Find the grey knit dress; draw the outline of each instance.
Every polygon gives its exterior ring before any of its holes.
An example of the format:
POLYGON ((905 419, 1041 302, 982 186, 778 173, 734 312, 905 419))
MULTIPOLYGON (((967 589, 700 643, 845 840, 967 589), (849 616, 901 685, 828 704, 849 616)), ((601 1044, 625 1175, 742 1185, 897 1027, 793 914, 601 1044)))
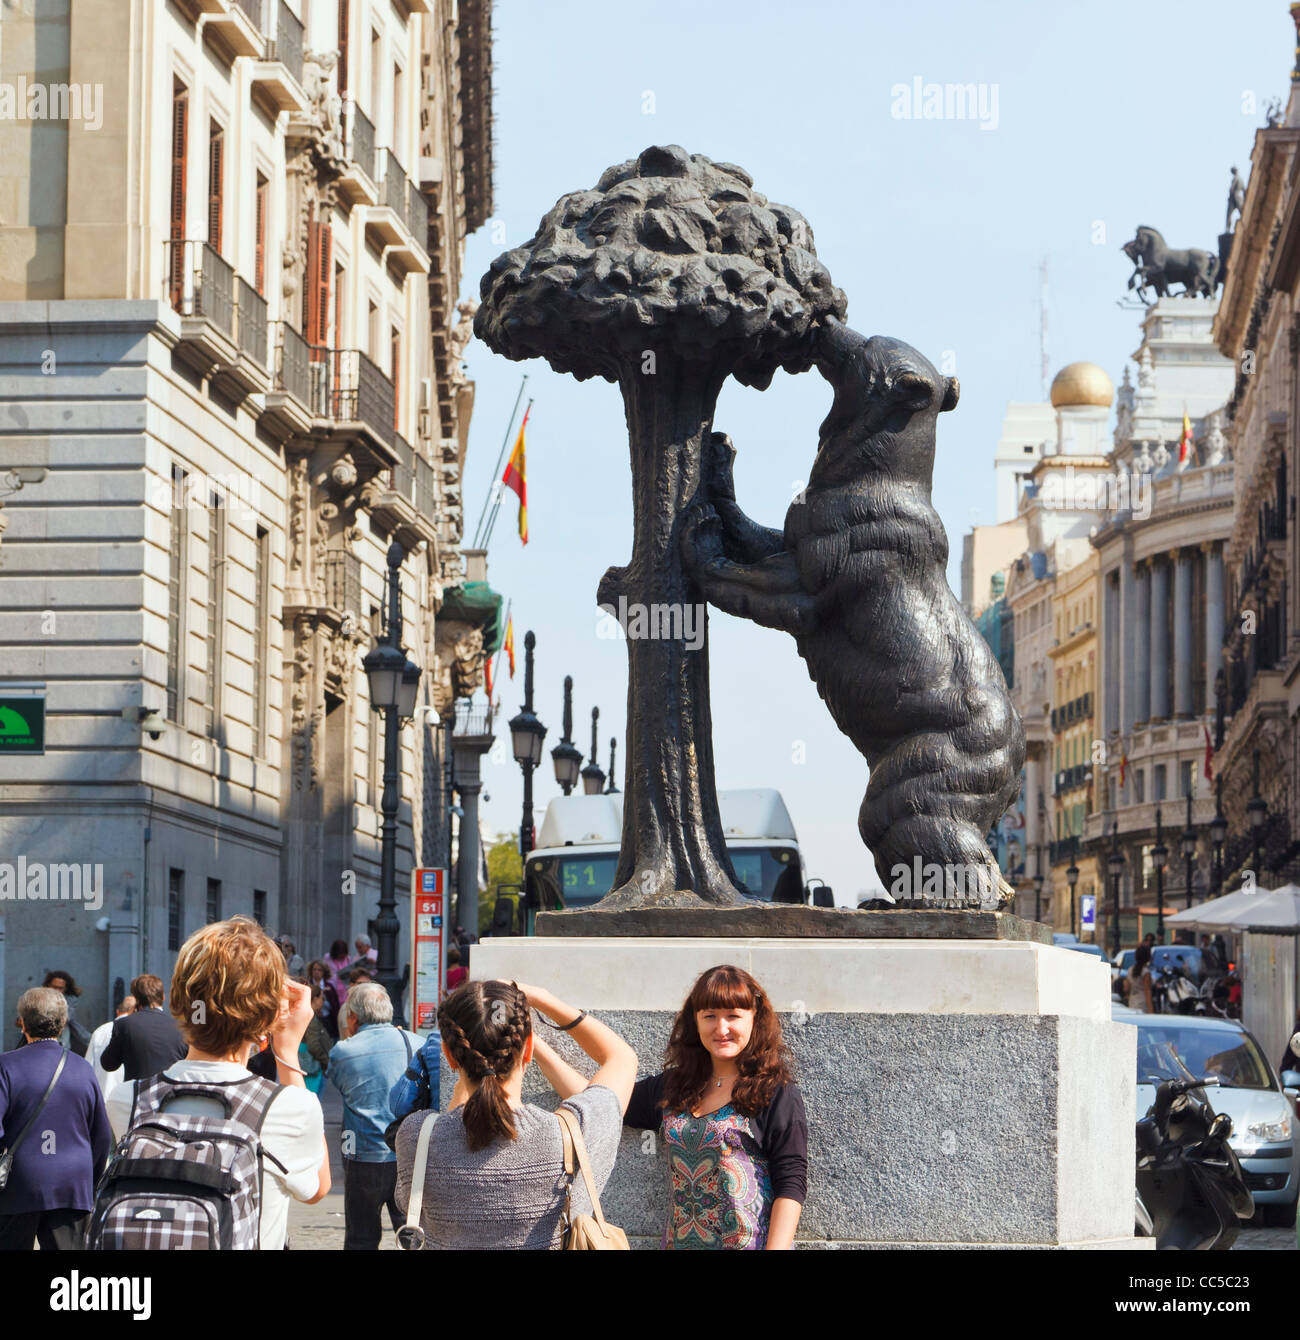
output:
MULTIPOLYGON (((560 1249, 566 1177, 563 1168, 563 1149, 558 1118, 551 1112, 528 1103, 515 1109, 516 1140, 501 1138, 482 1150, 469 1151, 460 1107, 445 1114, 422 1113, 405 1120, 397 1133, 397 1205, 404 1215, 408 1210, 417 1141, 423 1121, 437 1116, 430 1142, 421 1224, 426 1234, 426 1250, 560 1249)), ((592 1086, 564 1103, 578 1115, 597 1188, 602 1191, 613 1169, 622 1130, 622 1112, 616 1095, 605 1086, 592 1086)), ((574 1213, 592 1212, 580 1175, 573 1189, 574 1213)))

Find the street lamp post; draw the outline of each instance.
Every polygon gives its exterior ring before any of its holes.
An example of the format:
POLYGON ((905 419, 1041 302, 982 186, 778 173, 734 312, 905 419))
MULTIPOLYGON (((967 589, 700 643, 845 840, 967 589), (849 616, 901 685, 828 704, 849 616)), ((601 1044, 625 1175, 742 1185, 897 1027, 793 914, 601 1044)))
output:
POLYGON ((608 782, 606 788, 606 794, 617 794, 619 789, 617 788, 615 780, 615 769, 616 737, 610 736, 610 756, 608 782))
POLYGON ((1035 922, 1041 922, 1041 893, 1044 881, 1042 870, 1042 844, 1038 843, 1036 847, 1036 868, 1033 880, 1035 895, 1035 922))
POLYGON ((588 766, 582 769, 581 774, 585 795, 598 795, 603 792, 605 784, 605 774, 599 767, 597 760, 598 741, 597 737, 598 729, 599 707, 592 707, 592 730, 590 760, 588 766))
POLYGON ((388 992, 393 1003, 395 1017, 400 1017, 401 979, 397 969, 399 921, 396 915, 396 865, 397 817, 400 800, 400 729, 402 721, 414 717, 421 669, 408 659, 401 645, 402 627, 400 568, 406 553, 401 543, 392 542, 387 553, 388 579, 388 612, 385 627, 362 663, 369 682, 372 710, 384 712, 385 732, 381 842, 381 881, 379 915, 374 925, 378 940, 379 980, 388 992))
POLYGON ((1216 777, 1216 812, 1209 825, 1214 855, 1214 878, 1216 895, 1221 895, 1223 880, 1223 849, 1226 839, 1228 826, 1226 818, 1222 812, 1222 775, 1216 777))
POLYGON ((1156 877, 1157 903, 1157 944, 1164 945, 1163 907, 1163 877, 1168 857, 1168 849, 1163 841, 1162 818, 1161 809, 1156 807, 1156 842, 1151 851, 1151 858, 1156 877))
POLYGON ((566 676, 564 682, 563 729, 562 741, 551 751, 556 780, 565 796, 569 795, 577 783, 582 756, 572 741, 572 676, 566 676))
POLYGON ((1080 872, 1077 866, 1077 836, 1071 836, 1071 862, 1066 872, 1067 883, 1069 888, 1071 901, 1070 926, 1071 932, 1078 936, 1081 932, 1077 919, 1076 890, 1080 872))
POLYGON ((532 784, 533 771, 540 764, 546 729, 533 711, 533 688, 535 635, 530 629, 525 636, 525 699, 522 710, 510 722, 513 755, 523 771, 524 789, 520 833, 521 861, 525 864, 534 844, 534 836, 532 784))
POLYGON ((1112 955, 1118 955, 1120 947, 1119 901, 1119 885, 1125 862, 1118 843, 1118 818, 1116 817, 1112 831, 1112 850, 1108 860, 1108 867, 1112 883, 1112 912, 1110 937, 1111 941, 1112 955))
POLYGON ((1259 785, 1260 763, 1260 751, 1256 748, 1253 752, 1253 795, 1246 807, 1252 835, 1252 870, 1257 886, 1261 883, 1260 874, 1260 842, 1262 835, 1262 830, 1267 814, 1267 805, 1260 794, 1259 785))
POLYGON ((1193 900, 1193 864, 1197 842, 1197 833, 1192 820, 1192 794, 1189 788, 1187 795, 1187 821, 1186 826, 1180 838, 1180 847, 1185 860, 1186 882, 1186 907, 1191 908, 1193 900))

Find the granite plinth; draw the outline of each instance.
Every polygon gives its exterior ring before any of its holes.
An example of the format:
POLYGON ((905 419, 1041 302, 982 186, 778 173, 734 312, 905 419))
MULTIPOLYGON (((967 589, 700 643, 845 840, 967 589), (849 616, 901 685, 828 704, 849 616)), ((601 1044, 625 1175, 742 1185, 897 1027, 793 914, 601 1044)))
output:
MULTIPOLYGON (((547 986, 571 1004, 596 1012, 638 1051, 641 1075, 657 1072, 675 1014, 700 971, 722 962, 745 967, 761 981, 780 1014, 809 1117, 809 1188, 797 1245, 826 1248, 1142 1248, 1151 1242, 1133 1238, 1136 1030, 1110 1020, 1109 970, 1091 957, 1024 940, 689 938, 492 938, 473 947, 473 977, 517 978, 547 986)), ((668 1207, 668 1168, 657 1132, 627 1131, 603 1199, 605 1211, 637 1247, 658 1247, 668 1207)), ((572 1064, 589 1074, 594 1068, 567 1035, 547 1027, 545 1037, 572 1064)), ((552 1108, 556 1101, 536 1067, 529 1067, 524 1099, 552 1108)))
POLYGON ((824 908, 798 904, 764 903, 749 907, 647 908, 606 911, 590 909, 540 913, 536 919, 536 934, 545 937, 629 937, 648 938, 768 937, 867 939, 1012 940, 1051 944, 1051 927, 1010 914, 968 909, 910 909, 868 910, 824 908))

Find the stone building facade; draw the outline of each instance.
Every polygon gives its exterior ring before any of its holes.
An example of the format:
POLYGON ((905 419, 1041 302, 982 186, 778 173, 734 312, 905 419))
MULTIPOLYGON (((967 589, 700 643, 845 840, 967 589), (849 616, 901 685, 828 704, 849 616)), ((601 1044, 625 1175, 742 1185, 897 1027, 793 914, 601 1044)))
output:
MULTIPOLYGON (((1166 908, 1181 908, 1187 902, 1186 865, 1179 855, 1178 836, 1186 826, 1188 792, 1200 841, 1193 863, 1193 900, 1200 901, 1213 892, 1212 857, 1207 826, 1215 811, 1214 791, 1203 775, 1207 726, 1212 729, 1215 681, 1220 664, 1224 607, 1224 547, 1233 524, 1234 467, 1223 426, 1233 372, 1210 338, 1219 302, 1197 297, 1168 297, 1157 300, 1143 315, 1141 344, 1133 353, 1137 384, 1126 369, 1119 396, 1111 464, 1115 477, 1129 479, 1126 499, 1105 514, 1091 542, 1100 559, 1101 605, 1098 739, 1104 742, 1103 759, 1096 768, 1094 805, 1086 826, 1086 848, 1104 872, 1117 837, 1124 864, 1118 886, 1123 945, 1136 942, 1140 914, 1143 931, 1154 928, 1156 884, 1151 855, 1159 810, 1170 857, 1164 878, 1166 908), (1179 461, 1185 414, 1191 423, 1193 442, 1184 462, 1179 461)), ((1114 908, 1114 888, 1107 872, 1098 917, 1106 944, 1114 908)))
POLYGON ((416 719, 402 729, 398 885, 400 916, 413 864, 448 865, 447 757, 455 694, 473 690, 482 666, 483 630, 439 625, 442 601, 463 582, 461 481, 474 390, 462 367, 472 306, 458 308, 464 240, 491 212, 489 0, 89 0, 5 14, 0 79, 102 88, 102 122, 0 121, 0 184, 19 205, 16 224, 0 229, 0 380, 12 410, 0 435, 5 454, 49 469, 47 481, 10 499, 0 570, 0 687, 45 694, 45 754, 0 757, 0 866, 98 868, 102 900, 4 899, 0 1009, 52 967, 85 981, 82 1013, 98 1021, 137 970, 167 975, 180 940, 208 920, 242 911, 293 937, 304 956, 368 929, 377 912, 383 734, 360 662, 382 628, 388 546, 400 542, 404 646, 423 671, 416 719))

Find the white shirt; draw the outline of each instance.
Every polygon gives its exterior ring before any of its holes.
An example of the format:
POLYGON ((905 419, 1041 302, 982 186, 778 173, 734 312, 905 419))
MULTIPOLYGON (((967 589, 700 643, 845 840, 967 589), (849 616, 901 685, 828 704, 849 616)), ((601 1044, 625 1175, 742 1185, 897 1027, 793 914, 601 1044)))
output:
MULTIPOLYGON (((288 1211, 290 1200, 309 1201, 319 1191, 319 1168, 324 1155, 322 1109, 316 1096, 307 1090, 288 1086, 272 1100, 261 1134, 264 1149, 287 1168, 283 1174, 274 1163, 264 1160, 260 1244, 261 1249, 283 1249, 287 1238, 288 1211)), ((181 1060, 163 1072, 167 1078, 183 1082, 228 1082, 249 1076, 245 1066, 232 1062, 181 1060)), ((120 1138, 129 1126, 135 1084, 119 1084, 107 1101, 107 1112, 115 1137, 120 1138)), ((222 1109, 209 1099, 180 1099, 169 1109, 185 1114, 222 1116, 222 1109)))
POLYGON ((106 1101, 117 1086, 123 1082, 125 1068, 121 1066, 111 1072, 104 1070, 101 1064, 101 1057, 111 1038, 114 1021, 109 1021, 95 1028, 91 1036, 87 1054, 106 1101))

